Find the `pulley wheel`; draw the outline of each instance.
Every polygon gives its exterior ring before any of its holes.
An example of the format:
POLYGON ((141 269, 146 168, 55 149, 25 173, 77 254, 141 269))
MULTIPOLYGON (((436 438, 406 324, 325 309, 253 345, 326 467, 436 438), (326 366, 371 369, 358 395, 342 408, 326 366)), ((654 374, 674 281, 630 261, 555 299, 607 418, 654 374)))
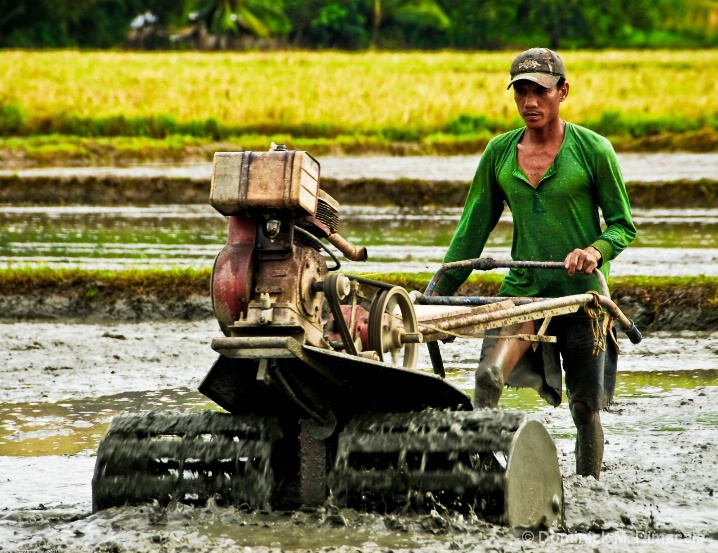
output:
POLYGON ((376 293, 370 308, 369 327, 368 331, 369 341, 369 349, 375 351, 382 361, 389 361, 393 364, 409 369, 415 368, 417 363, 419 350, 418 343, 409 343, 405 340, 408 335, 416 336, 418 332, 418 323, 411 299, 406 291, 400 287, 380 290, 376 293))

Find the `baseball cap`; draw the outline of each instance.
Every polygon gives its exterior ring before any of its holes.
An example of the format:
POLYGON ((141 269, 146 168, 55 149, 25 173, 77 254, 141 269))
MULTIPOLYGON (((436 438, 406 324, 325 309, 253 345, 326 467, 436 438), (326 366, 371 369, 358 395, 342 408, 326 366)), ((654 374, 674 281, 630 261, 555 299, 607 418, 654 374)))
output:
POLYGON ((518 55, 514 60, 511 67, 511 82, 507 88, 510 88, 516 81, 523 80, 529 80, 537 83, 546 88, 550 88, 556 85, 561 77, 566 78, 565 68, 562 61, 558 54, 546 48, 531 48, 518 55))

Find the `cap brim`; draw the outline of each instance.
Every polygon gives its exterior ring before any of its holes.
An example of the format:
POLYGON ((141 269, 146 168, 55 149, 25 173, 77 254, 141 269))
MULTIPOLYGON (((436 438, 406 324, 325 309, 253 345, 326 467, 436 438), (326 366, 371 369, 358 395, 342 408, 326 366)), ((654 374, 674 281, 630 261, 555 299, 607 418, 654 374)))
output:
POLYGON ((528 80, 536 83, 546 88, 550 88, 556 85, 561 78, 561 75, 552 75, 545 73, 523 73, 515 76, 511 81, 507 88, 508 89, 516 82, 522 80, 528 80))

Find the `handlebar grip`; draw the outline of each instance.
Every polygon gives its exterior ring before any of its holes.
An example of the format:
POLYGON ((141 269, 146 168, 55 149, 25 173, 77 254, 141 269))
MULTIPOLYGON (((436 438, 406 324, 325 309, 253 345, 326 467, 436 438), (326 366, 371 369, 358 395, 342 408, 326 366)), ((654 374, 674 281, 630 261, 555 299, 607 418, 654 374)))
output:
POLYGON ((630 328, 623 330, 633 344, 639 344, 642 340, 642 336, 640 332, 633 321, 630 320, 631 324, 630 328))

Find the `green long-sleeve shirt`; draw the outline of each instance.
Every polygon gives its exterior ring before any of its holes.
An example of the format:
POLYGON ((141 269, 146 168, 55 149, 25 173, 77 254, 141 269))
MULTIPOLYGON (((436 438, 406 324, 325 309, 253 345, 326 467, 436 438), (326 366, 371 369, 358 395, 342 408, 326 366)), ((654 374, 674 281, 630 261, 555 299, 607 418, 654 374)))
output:
MULTIPOLYGON (((518 163, 517 145, 524 132, 523 128, 503 134, 491 140, 482 156, 468 194, 463 213, 444 259, 444 263, 480 257, 490 233, 497 224, 506 203, 511 211, 514 225, 511 255, 515 261, 563 261, 570 251, 592 245, 602 253, 601 271, 607 279, 611 261, 632 242, 636 234, 626 190, 615 153, 609 141, 588 129, 567 122, 563 143, 553 162, 536 188, 532 187, 518 163), (605 231, 601 227, 599 208, 606 224, 605 231)), ((577 274, 570 278, 564 270, 546 269, 511 269, 503 282, 499 294, 505 296, 534 297, 554 297, 582 293, 599 288, 595 276, 577 274)), ((471 270, 452 270, 443 276, 435 289, 442 295, 452 295, 470 274, 471 270)))

